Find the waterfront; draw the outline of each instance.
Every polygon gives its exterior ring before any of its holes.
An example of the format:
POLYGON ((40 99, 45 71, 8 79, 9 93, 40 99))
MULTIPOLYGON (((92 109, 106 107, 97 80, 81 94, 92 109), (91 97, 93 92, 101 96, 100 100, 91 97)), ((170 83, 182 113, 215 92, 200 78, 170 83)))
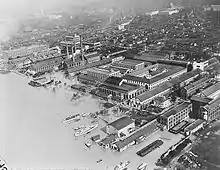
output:
MULTIPOLYGON (((74 123, 64 125, 61 122, 64 118, 72 113, 94 112, 99 110, 99 103, 90 97, 84 97, 77 105, 69 101, 70 95, 64 88, 58 89, 55 94, 51 89, 39 88, 34 88, 28 85, 26 78, 11 73, 7 75, 0 75, 0 81, 2 82, 0 87, 1 91, 1 133, 4 139, 0 141, 0 152, 2 157, 8 162, 9 166, 16 168, 63 168, 67 169, 74 168, 89 168, 97 170, 102 170, 107 168, 111 169, 121 161, 128 160, 132 161, 128 168, 136 169, 136 168, 141 162, 147 162, 152 169, 155 167, 154 162, 157 160, 161 153, 165 152, 169 147, 180 140, 182 136, 171 134, 167 132, 157 132, 149 137, 145 142, 137 146, 134 146, 121 153, 103 150, 99 146, 93 145, 91 149, 85 149, 84 142, 94 134, 101 133, 99 128, 87 136, 86 137, 80 137, 76 139, 73 132, 74 123), (166 139, 163 146, 156 151, 149 154, 142 158, 136 155, 136 152, 142 148, 160 137, 166 139), (96 160, 103 159, 101 163, 97 164, 96 160)), ((78 123, 78 125, 85 124, 92 120, 83 120, 78 123)), ((103 122, 99 121, 99 125, 103 125, 103 122)))

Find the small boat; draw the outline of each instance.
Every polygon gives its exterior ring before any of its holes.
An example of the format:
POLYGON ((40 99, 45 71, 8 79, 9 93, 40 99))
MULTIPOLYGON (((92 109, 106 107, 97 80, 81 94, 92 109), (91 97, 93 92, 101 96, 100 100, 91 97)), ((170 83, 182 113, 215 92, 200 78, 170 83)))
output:
POLYGON ((91 113, 84 113, 83 112, 82 117, 85 117, 89 115, 91 113))
POLYGON ((72 115, 64 119, 63 122, 68 122, 73 120, 77 120, 75 121, 80 120, 80 114, 75 114, 77 115, 72 115))
POLYGON ((76 127, 74 130, 78 131, 76 130, 82 130, 80 129, 87 128, 83 125, 76 127))
POLYGON ((143 164, 139 165, 137 169, 140 170, 146 170, 147 168, 147 164, 145 163, 141 163, 143 164))
POLYGON ((93 130, 98 127, 98 124, 94 124, 94 125, 89 126, 75 133, 75 135, 76 137, 81 136, 85 134, 87 134, 91 132, 93 130))
POLYGON ((127 168, 130 163, 130 161, 123 161, 125 162, 120 162, 120 164, 115 167, 114 170, 123 170, 127 169, 127 168))
POLYGON ((102 162, 102 159, 100 159, 95 162, 99 163, 102 162))
POLYGON ((85 142, 85 146, 89 148, 90 148, 92 144, 88 142, 85 142))
POLYGON ((37 82, 33 81, 29 81, 31 82, 27 83, 31 86, 36 87, 41 87, 41 84, 37 82))

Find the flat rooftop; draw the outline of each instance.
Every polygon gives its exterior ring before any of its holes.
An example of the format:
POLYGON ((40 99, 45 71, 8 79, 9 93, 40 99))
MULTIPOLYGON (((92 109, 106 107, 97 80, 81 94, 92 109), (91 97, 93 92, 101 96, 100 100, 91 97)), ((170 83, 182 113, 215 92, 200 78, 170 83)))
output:
POLYGON ((212 99, 211 98, 196 96, 198 95, 193 95, 195 96, 192 96, 190 100, 199 102, 204 103, 209 103, 212 99))
POLYGON ((190 103, 186 102, 183 103, 179 105, 174 108, 171 109, 167 111, 163 114, 160 116, 168 118, 169 117, 178 113, 190 105, 190 103))

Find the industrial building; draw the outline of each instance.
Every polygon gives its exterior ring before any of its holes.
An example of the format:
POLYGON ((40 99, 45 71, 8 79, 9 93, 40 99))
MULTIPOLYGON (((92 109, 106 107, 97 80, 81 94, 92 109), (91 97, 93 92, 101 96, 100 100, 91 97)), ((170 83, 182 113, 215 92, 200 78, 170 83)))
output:
POLYGON ((98 52, 93 52, 91 53, 85 54, 84 56, 87 61, 87 63, 91 63, 95 62, 100 61, 100 54, 99 56, 98 52))
POLYGON ((126 59, 124 60, 112 63, 112 66, 120 67, 124 68, 128 68, 134 70, 140 70, 144 68, 145 66, 144 62, 143 61, 139 61, 135 60, 126 59))
POLYGON ((196 120, 185 128, 184 130, 184 134, 187 136, 188 136, 196 132, 200 129, 204 127, 205 121, 200 119, 198 119, 196 120))
POLYGON ((101 82, 105 80, 109 77, 120 77, 120 75, 121 75, 119 70, 110 69, 98 68, 91 68, 87 69, 87 75, 93 77, 94 77, 101 82))
POLYGON ((130 100, 132 101, 130 102, 131 106, 138 108, 142 108, 149 104, 151 101, 160 96, 166 95, 166 94, 170 93, 172 88, 176 85, 180 87, 183 87, 191 82, 194 78, 198 76, 198 75, 202 72, 198 69, 183 74, 178 77, 172 79, 158 86, 158 87, 151 90, 147 91, 142 94, 138 96, 134 99, 130 100))
POLYGON ((198 94, 199 96, 206 97, 214 99, 220 96, 220 82, 217 83, 209 87, 202 91, 198 94))
POLYGON ((189 85, 182 88, 181 87, 180 93, 180 97, 184 99, 188 99, 186 98, 190 97, 196 93, 198 93, 200 89, 204 88, 208 86, 211 79, 209 77, 205 77, 191 84, 189 84, 189 85))
POLYGON ((99 91, 107 95, 110 95, 114 98, 116 98, 120 100, 126 100, 131 99, 145 92, 145 87, 132 84, 126 83, 122 78, 118 77, 109 77, 108 79, 104 81, 100 86, 99 84, 99 91))
POLYGON ((32 54, 41 52, 45 50, 48 50, 49 48, 49 46, 47 45, 32 45, 32 46, 17 48, 19 49, 14 49, 6 51, 3 52, 3 56, 5 56, 8 58, 25 57, 24 56, 32 55, 32 54))
POLYGON ((207 105, 210 101, 211 103, 212 99, 207 97, 203 97, 196 95, 195 95, 190 98, 192 105, 192 112, 190 114, 190 118, 199 119, 203 119, 203 116, 201 112, 201 107, 207 105))
POLYGON ((187 72, 187 69, 183 67, 173 67, 173 69, 167 70, 161 73, 156 76, 150 78, 142 77, 137 77, 129 75, 126 75, 122 78, 125 80, 129 83, 136 84, 143 86, 146 86, 148 90, 150 90, 167 81, 171 79, 179 76, 187 72))
POLYGON ((206 105, 201 108, 201 113, 203 116, 204 120, 207 120, 205 121, 210 122, 220 118, 220 97, 217 97, 219 98, 213 100, 206 105))
POLYGON ((158 123, 160 123, 160 124, 165 126, 168 130, 170 129, 179 123, 188 118, 189 118, 189 115, 192 110, 192 104, 187 102, 185 102, 169 110, 164 113, 157 119, 158 123))
POLYGON ((86 61, 81 59, 81 57, 79 56, 75 56, 74 58, 70 58, 65 60, 64 63, 65 66, 64 67, 68 69, 74 68, 80 66, 87 64, 86 63, 86 61))
POLYGON ((46 60, 42 60, 35 62, 32 66, 31 65, 29 69, 30 71, 35 73, 42 72, 52 71, 55 68, 61 65, 61 64, 65 58, 62 54, 61 56, 53 58, 45 59, 46 60))
POLYGON ((118 137, 124 137, 128 135, 129 135, 130 131, 135 128, 135 122, 130 118, 126 116, 124 117, 122 117, 110 123, 106 126, 106 132, 109 134, 117 134, 118 137))
POLYGON ((147 137, 158 130, 157 123, 157 122, 158 121, 154 120, 150 122, 145 125, 144 126, 144 127, 138 130, 131 135, 126 138, 122 140, 115 141, 115 142, 111 144, 111 148, 120 152, 124 151, 125 150, 130 146, 136 144, 136 140, 142 136, 145 136, 145 138, 147 137))
POLYGON ((149 75, 150 70, 154 70, 158 68, 158 64, 153 64, 152 66, 152 64, 148 62, 146 63, 145 61, 145 67, 143 69, 139 70, 132 71, 129 75, 137 77, 147 77, 145 76, 149 75))

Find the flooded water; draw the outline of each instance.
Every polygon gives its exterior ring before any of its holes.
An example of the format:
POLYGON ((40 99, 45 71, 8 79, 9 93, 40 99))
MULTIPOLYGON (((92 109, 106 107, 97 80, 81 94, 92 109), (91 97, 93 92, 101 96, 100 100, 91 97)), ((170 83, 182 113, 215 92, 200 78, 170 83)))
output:
MULTIPOLYGON (((84 97, 77 103, 70 102, 71 93, 63 89, 59 89, 55 94, 51 89, 39 88, 34 88, 28 85, 28 80, 24 77, 12 73, 7 75, 0 75, 0 156, 3 157, 10 167, 15 168, 33 168, 37 169, 42 168, 56 168, 75 169, 73 168, 100 170, 111 169, 121 161, 128 160, 132 162, 130 168, 135 169, 143 162, 149 163, 149 166, 155 166, 154 163, 159 157, 164 152, 174 143, 181 139, 181 136, 167 134, 163 132, 153 135, 145 142, 122 153, 102 150, 98 145, 93 145, 91 149, 85 149, 84 143, 90 137, 95 134, 101 133, 99 129, 97 129, 88 136, 77 138, 74 137, 74 123, 69 125, 61 123, 64 118, 74 113, 94 112, 99 110, 99 103, 90 97, 84 97), (136 152, 147 144, 155 140, 160 137, 170 138, 170 141, 165 141, 164 147, 159 148, 156 152, 150 154, 143 158, 137 157, 136 152), (97 164, 96 160, 102 159, 103 161, 97 164)), ((78 125, 76 126, 91 123, 90 119, 75 123, 78 125)), ((103 124, 100 121, 99 125, 103 124)))

